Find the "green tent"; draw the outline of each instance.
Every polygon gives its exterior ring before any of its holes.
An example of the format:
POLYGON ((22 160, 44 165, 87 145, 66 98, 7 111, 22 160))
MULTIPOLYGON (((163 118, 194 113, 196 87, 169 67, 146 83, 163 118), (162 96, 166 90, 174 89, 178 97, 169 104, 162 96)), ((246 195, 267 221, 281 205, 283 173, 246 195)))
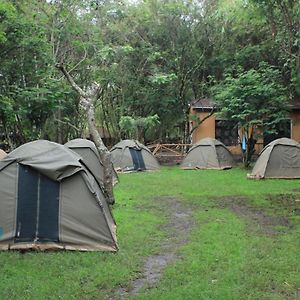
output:
POLYGON ((66 147, 49 141, 39 140, 22 145, 0 161, 0 249, 4 250, 13 249, 59 249, 95 251, 116 251, 117 247, 115 231, 116 227, 104 195, 94 176, 84 165, 80 156, 66 147))
POLYGON ((232 167, 234 163, 233 158, 230 152, 223 143, 215 139, 211 138, 204 138, 197 143, 191 147, 186 156, 181 164, 181 168, 184 169, 228 169, 232 167))
POLYGON ((115 170, 124 172, 137 171, 159 170, 160 168, 158 161, 147 147, 135 140, 123 140, 118 143, 110 150, 112 155, 112 160, 115 170))
MULTIPOLYGON (((102 163, 97 149, 95 145, 92 141, 85 139, 78 138, 70 141, 65 144, 65 146, 74 151, 82 157, 82 162, 89 170, 94 176, 98 183, 104 190, 104 168, 102 163)), ((115 185, 118 181, 118 176, 113 167, 113 182, 115 185)))
POLYGON ((286 138, 280 138, 269 143, 261 152, 255 164, 251 174, 247 176, 254 179, 271 178, 300 178, 300 144, 292 139, 286 138))

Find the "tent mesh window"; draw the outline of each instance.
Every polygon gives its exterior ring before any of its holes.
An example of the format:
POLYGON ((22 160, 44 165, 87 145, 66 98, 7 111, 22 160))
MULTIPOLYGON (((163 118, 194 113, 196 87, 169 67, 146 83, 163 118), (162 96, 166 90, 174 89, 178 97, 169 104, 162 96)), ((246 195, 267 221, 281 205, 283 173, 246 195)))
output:
POLYGON ((52 180, 40 174, 29 167, 25 166, 19 165, 18 197, 17 199, 18 203, 17 207, 17 225, 15 242, 35 242, 33 241, 45 242, 49 241, 58 242, 58 226, 59 218, 58 220, 59 204, 59 183, 52 180))
POLYGON ((225 145, 227 146, 236 145, 239 143, 238 140, 238 132, 237 125, 235 122, 227 120, 216 120, 215 127, 215 138, 220 141, 225 145))
POLYGON ((146 169, 143 157, 141 151, 142 150, 138 150, 130 148, 130 150, 129 148, 131 154, 134 166, 134 170, 144 170, 146 169))

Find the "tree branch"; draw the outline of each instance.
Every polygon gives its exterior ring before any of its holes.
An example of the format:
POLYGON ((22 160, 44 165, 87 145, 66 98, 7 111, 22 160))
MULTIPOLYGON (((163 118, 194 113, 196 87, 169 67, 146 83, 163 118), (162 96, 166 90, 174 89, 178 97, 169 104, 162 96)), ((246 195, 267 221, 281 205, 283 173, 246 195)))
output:
POLYGON ((199 120, 195 126, 194 125, 190 132, 190 135, 193 134, 193 133, 203 122, 214 114, 215 110, 215 106, 213 106, 209 114, 210 115, 208 115, 201 120, 199 120))
POLYGON ((55 117, 54 121, 62 124, 67 125, 74 129, 75 130, 80 133, 82 130, 70 123, 65 121, 60 120, 56 118, 55 117))
POLYGON ((61 64, 56 64, 56 68, 60 70, 64 75, 70 84, 77 93, 83 98, 87 98, 87 96, 85 92, 78 86, 69 73, 66 69, 63 63, 59 63, 61 64))
POLYGON ((70 69, 72 70, 69 70, 69 74, 71 72, 79 66, 87 57, 87 51, 85 47, 84 48, 84 55, 82 59, 74 66, 70 69))

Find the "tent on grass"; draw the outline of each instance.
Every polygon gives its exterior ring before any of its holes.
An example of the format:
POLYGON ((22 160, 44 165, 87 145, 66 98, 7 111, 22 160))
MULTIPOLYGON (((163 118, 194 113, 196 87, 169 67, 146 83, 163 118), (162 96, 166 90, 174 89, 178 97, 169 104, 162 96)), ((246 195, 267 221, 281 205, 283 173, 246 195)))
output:
POLYGON ((296 178, 300 178, 300 144, 292 139, 286 138, 281 138, 273 141, 264 147, 259 156, 250 175, 248 175, 248 178, 258 179, 267 178, 284 178, 289 179, 296 178))
POLYGON ((116 171, 120 171, 124 172, 135 171, 159 170, 160 167, 158 161, 147 147, 135 140, 123 140, 118 143, 111 149, 112 159, 113 164, 116 171))
POLYGON ((232 167, 234 163, 232 156, 230 152, 223 143, 215 139, 211 138, 204 138, 197 143, 191 147, 186 156, 181 164, 181 169, 228 169, 232 167))
POLYGON ((37 140, 23 145, 11 152, 7 157, 0 161, 0 250, 19 249, 37 249, 41 250, 52 249, 59 249, 93 251, 116 251, 117 247, 115 231, 116 227, 104 195, 100 187, 91 172, 81 162, 81 157, 73 151, 62 145, 43 140, 37 140))
MULTIPOLYGON (((82 157, 82 161, 83 163, 89 170, 94 176, 98 183, 103 189, 104 187, 103 183, 104 179, 104 168, 103 163, 102 163, 97 149, 95 145, 92 141, 85 139, 78 138, 70 141, 65 144, 65 146, 74 151, 82 157)), ((113 182, 115 185, 118 181, 118 177, 117 174, 113 168, 113 182)))
POLYGON ((0 160, 6 157, 7 155, 7 153, 1 149, 0 150, 0 160))

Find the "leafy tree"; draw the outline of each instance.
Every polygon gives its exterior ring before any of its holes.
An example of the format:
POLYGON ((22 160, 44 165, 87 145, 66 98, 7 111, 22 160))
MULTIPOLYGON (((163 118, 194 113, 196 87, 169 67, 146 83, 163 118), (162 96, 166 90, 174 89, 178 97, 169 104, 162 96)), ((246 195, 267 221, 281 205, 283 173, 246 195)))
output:
MULTIPOLYGON (((14 146, 34 138, 46 138, 60 142, 82 134, 87 126, 80 109, 78 95, 70 89, 54 66, 62 61, 74 79, 83 90, 95 81, 101 85, 102 91, 97 102, 95 118, 97 127, 102 128, 117 140, 123 134, 120 124, 121 117, 128 116, 135 120, 155 115, 159 117, 160 125, 145 133, 146 140, 156 139, 178 142, 188 139, 188 103, 193 99, 208 95, 211 87, 216 83, 209 78, 215 78, 219 84, 226 83, 227 69, 237 70, 240 65, 244 72, 260 69, 259 64, 264 61, 280 70, 282 77, 273 80, 286 88, 286 95, 299 95, 300 62, 299 47, 299 0, 248 0, 205 0, 201 1, 169 0, 126 1, 112 0, 55 0, 51 1, 29 0, 18 1, 4 0, 0 2, 0 54, 1 58, 0 75, 0 115, 1 137, 14 146)), ((232 79, 237 77, 237 71, 231 71, 232 79)))
POLYGON ((157 127, 160 123, 159 118, 157 114, 154 114, 156 115, 145 117, 139 117, 135 118, 128 116, 122 116, 119 123, 120 127, 123 132, 123 136, 126 138, 132 139, 136 139, 142 142, 145 142, 146 135, 147 131, 157 127))
POLYGON ((275 131, 277 124, 286 118, 287 108, 287 103, 286 90, 280 82, 281 75, 278 69, 265 63, 261 63, 258 69, 253 69, 246 71, 240 68, 234 74, 233 72, 226 74, 225 80, 213 88, 212 92, 217 102, 219 109, 219 114, 227 119, 235 122, 242 133, 241 140, 245 137, 247 146, 243 156, 245 168, 249 166, 254 151, 254 147, 257 131, 255 133, 255 127, 263 132, 271 133, 275 131))

